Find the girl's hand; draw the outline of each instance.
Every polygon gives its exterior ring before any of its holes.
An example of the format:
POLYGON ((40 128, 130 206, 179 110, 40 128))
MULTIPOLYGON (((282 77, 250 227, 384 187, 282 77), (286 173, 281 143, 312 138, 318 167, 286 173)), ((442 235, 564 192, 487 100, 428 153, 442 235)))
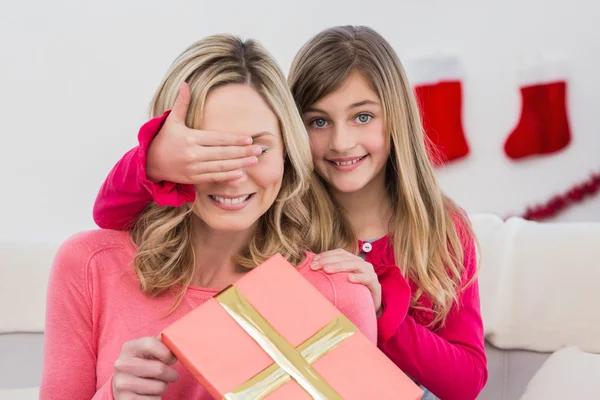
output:
POLYGON ((147 158, 146 166, 148 178, 154 182, 167 181, 182 184, 199 184, 211 182, 224 182, 238 179, 244 176, 243 169, 256 164, 262 151, 260 146, 252 144, 252 139, 248 137, 234 134, 191 129, 187 127, 185 122, 190 102, 190 90, 188 84, 183 82, 172 110, 161 129, 150 145, 147 158))
POLYGON ((163 394, 167 391, 168 383, 175 382, 178 378, 178 372, 171 365, 177 361, 172 352, 158 338, 150 337, 146 337, 127 342, 123 345, 121 353, 114 365, 114 372, 112 386, 113 395, 116 400, 142 399, 147 400, 160 400, 163 394))
POLYGON ((361 258, 342 249, 335 249, 337 250, 327 251, 315 256, 311 264, 311 268, 315 270, 322 269, 327 273, 350 272, 349 279, 351 282, 365 285, 370 290, 375 306, 377 316, 381 315, 382 296, 380 283, 372 265, 361 258))

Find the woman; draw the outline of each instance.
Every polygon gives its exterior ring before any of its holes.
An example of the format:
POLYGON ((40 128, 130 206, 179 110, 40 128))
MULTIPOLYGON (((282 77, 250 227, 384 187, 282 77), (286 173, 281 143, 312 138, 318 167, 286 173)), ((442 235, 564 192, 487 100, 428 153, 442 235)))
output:
POLYGON ((237 179, 226 182, 204 181, 193 186, 195 201, 176 207, 160 207, 155 203, 149 204, 136 220, 132 230, 123 232, 103 230, 79 233, 62 245, 54 261, 48 291, 43 374, 40 395, 42 399, 128 399, 133 398, 154 399, 211 398, 189 372, 179 364, 157 335, 161 330, 241 277, 251 268, 278 252, 297 266, 301 274, 328 298, 375 343, 376 325, 373 302, 367 288, 348 283, 347 278, 330 276, 309 267, 313 255, 303 249, 326 249, 329 245, 328 227, 333 226, 328 211, 327 197, 317 181, 312 178, 312 164, 307 136, 282 73, 268 53, 254 41, 242 41, 232 36, 213 36, 193 44, 176 59, 156 93, 151 108, 153 119, 140 129, 140 141, 148 140, 168 117, 179 92, 191 94, 186 124, 212 132, 230 132, 222 137, 234 143, 251 142, 260 147, 260 155, 237 179))

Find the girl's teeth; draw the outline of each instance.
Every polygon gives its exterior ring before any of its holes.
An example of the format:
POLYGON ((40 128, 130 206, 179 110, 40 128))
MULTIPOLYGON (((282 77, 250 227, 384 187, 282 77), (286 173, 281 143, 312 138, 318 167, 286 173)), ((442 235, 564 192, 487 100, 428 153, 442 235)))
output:
POLYGON ((211 198, 216 201, 222 204, 228 204, 226 205, 235 204, 239 204, 247 200, 250 196, 248 195, 243 197, 237 198, 224 198, 217 196, 215 196, 211 195, 211 198))
POLYGON ((363 158, 361 157, 359 158, 354 160, 348 161, 342 161, 340 162, 334 161, 336 165, 342 166, 346 166, 351 165, 361 160, 363 158))

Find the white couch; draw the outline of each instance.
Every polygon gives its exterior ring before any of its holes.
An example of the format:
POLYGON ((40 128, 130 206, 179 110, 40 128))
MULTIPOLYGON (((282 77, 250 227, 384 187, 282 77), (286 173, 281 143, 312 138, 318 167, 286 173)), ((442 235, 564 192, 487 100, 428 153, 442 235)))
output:
MULTIPOLYGON (((486 329, 489 376, 488 384, 479 398, 486 400, 507 400, 600 399, 600 353, 600 330, 600 223, 535 223, 514 218, 506 222, 493 215, 470 215, 481 247, 480 287, 482 302, 482 312, 486 329)), ((38 399, 37 387, 40 382, 46 284, 52 259, 58 244, 22 244, 0 243, 0 400, 38 399)))
POLYGON ((487 341, 489 380, 479 399, 507 400, 600 399, 600 348, 600 223, 539 223, 513 218, 505 222, 493 215, 470 215, 481 249, 480 287, 482 310, 487 341))

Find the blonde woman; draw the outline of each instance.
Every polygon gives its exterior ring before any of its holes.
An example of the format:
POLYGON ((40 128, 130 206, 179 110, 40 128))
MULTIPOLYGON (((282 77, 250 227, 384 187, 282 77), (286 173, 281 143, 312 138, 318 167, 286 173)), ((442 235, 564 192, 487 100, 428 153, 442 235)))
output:
MULTIPOLYGON (((428 158, 419 113, 412 90, 399 59, 390 44, 374 30, 366 27, 341 26, 322 31, 306 43, 294 59, 288 79, 295 100, 307 129, 318 181, 324 183, 332 203, 334 241, 327 242, 332 246, 313 260, 313 268, 331 273, 350 272, 349 279, 370 289, 378 314, 378 345, 398 366, 426 389, 425 398, 468 400, 476 398, 487 381, 487 370, 477 277, 476 245, 467 216, 441 191, 428 158)), ((184 152, 175 151, 181 141, 197 138, 209 139, 211 132, 190 129, 175 118, 166 122, 149 148, 146 173, 136 166, 147 153, 141 149, 134 149, 115 167, 99 193, 93 216, 100 226, 123 230, 148 203, 162 195, 163 186, 171 191, 165 203, 177 204, 194 182, 211 177, 227 179, 241 171, 236 163, 244 162, 243 151, 250 151, 250 146, 228 146, 229 155, 221 157, 219 175, 209 175, 209 163, 202 157, 207 148, 195 142, 186 146, 184 152), (159 183, 142 187, 139 183, 148 177, 159 183)))
POLYGON ((322 227, 334 226, 327 211, 332 207, 320 183, 314 179, 307 135, 284 78, 273 59, 259 44, 229 36, 213 36, 193 44, 175 60, 153 99, 151 110, 153 119, 140 129, 140 139, 142 143, 152 136, 171 113, 190 107, 182 116, 189 127, 211 131, 216 142, 251 143, 261 151, 235 180, 207 180, 190 187, 196 200, 177 207, 149 204, 139 215, 130 231, 95 230, 75 235, 63 244, 54 260, 48 291, 43 373, 40 399, 211 399, 209 395, 157 337, 161 330, 229 285, 268 257, 278 253, 297 266, 302 275, 325 295, 375 343, 376 339, 376 320, 372 298, 366 287, 351 284, 345 276, 330 275, 310 268, 313 255, 303 249, 326 249, 330 237, 322 227))

